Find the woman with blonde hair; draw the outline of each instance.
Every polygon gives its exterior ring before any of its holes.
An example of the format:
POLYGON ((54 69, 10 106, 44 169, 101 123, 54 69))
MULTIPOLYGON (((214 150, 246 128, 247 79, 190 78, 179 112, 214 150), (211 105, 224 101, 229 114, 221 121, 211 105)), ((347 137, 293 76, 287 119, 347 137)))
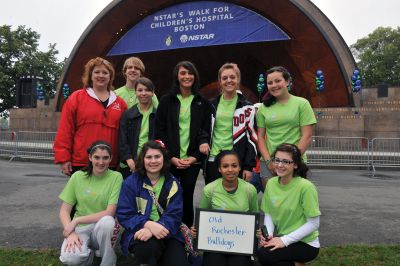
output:
POLYGON ((239 92, 241 77, 240 70, 236 63, 226 63, 219 69, 218 78, 222 92, 221 95, 211 101, 212 107, 212 121, 211 146, 209 156, 206 164, 205 177, 206 185, 220 177, 217 164, 215 162, 215 157, 223 150, 233 150, 238 154, 239 160, 242 164, 242 170, 240 176, 248 182, 252 175, 252 170, 256 165, 256 156, 257 152, 256 148, 257 136, 254 128, 255 112, 255 107, 239 92))

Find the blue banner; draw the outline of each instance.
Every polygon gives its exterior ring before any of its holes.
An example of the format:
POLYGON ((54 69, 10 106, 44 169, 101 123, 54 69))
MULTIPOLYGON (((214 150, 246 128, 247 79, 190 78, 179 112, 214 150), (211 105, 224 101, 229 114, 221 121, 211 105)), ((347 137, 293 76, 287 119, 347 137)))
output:
POLYGON ((172 6, 159 11, 146 17, 127 32, 109 51, 108 56, 139 53, 144 52, 177 49, 191 47, 244 43, 289 40, 289 36, 273 23, 264 17, 248 9, 234 4, 214 1, 201 1, 197 2, 188 2, 172 6))

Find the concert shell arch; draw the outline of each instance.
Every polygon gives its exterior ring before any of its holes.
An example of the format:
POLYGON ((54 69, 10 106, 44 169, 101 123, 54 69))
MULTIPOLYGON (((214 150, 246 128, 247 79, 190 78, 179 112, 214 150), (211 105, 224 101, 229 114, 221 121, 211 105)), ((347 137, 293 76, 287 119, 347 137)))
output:
POLYGON ((114 0, 96 17, 83 33, 73 49, 67 61, 57 89, 57 111, 61 110, 64 99, 62 91, 63 84, 67 83, 73 91, 82 87, 81 78, 85 63, 90 59, 98 56, 106 58, 114 64, 116 71, 116 78, 114 84, 116 88, 125 84, 122 72, 122 67, 125 59, 130 56, 139 56, 146 65, 146 76, 153 80, 157 88, 156 92, 159 97, 168 91, 172 77, 172 70, 176 63, 182 60, 192 61, 198 69, 201 77, 202 92, 205 96, 210 98, 218 94, 217 73, 220 66, 226 62, 236 62, 242 71, 242 91, 253 103, 259 100, 257 89, 258 76, 268 68, 277 65, 285 66, 291 73, 294 81, 293 88, 293 94, 307 98, 314 107, 329 107, 354 106, 353 93, 351 87, 351 74, 356 67, 355 62, 348 47, 339 33, 326 16, 312 3, 308 0, 300 0, 220 1, 249 9, 272 22, 289 36, 290 40, 217 45, 119 55, 107 56, 112 47, 130 30, 146 17, 159 11, 188 1, 156 0, 114 0), (317 92, 315 82, 316 70, 322 70, 325 77, 325 91, 317 92))

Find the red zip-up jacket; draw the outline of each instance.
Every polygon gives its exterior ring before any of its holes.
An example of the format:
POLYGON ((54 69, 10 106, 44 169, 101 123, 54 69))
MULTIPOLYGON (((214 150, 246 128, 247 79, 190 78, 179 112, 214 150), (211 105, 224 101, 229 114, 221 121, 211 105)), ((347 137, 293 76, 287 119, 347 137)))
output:
POLYGON ((111 90, 108 104, 106 109, 95 94, 92 88, 84 88, 73 92, 63 106, 58 129, 54 143, 55 163, 62 163, 70 161, 73 166, 86 166, 88 162, 88 157, 87 148, 94 142, 100 140, 108 142, 112 147, 112 160, 109 167, 116 167, 118 163, 118 140, 119 124, 122 114, 127 108, 126 103, 111 90))

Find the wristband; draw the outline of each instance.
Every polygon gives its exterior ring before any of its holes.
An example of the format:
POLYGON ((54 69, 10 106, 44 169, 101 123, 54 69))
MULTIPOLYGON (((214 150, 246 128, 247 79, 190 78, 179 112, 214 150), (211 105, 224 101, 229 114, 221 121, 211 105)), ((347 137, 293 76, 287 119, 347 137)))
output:
POLYGON ((268 160, 267 161, 266 159, 265 164, 268 166, 271 161, 270 159, 268 160))

